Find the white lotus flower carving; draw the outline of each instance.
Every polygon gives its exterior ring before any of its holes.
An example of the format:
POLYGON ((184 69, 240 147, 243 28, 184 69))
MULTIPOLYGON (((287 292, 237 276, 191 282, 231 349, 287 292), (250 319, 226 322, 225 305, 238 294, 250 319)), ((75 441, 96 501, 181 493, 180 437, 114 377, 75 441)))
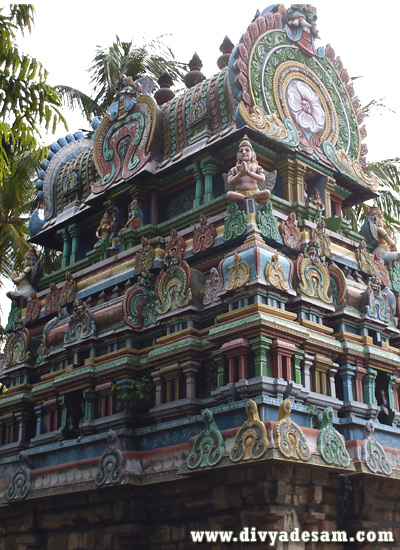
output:
POLYGON ((298 80, 293 80, 289 85, 287 89, 287 95, 289 108, 297 123, 304 130, 313 133, 313 134, 324 128, 325 124, 326 116, 322 107, 319 96, 314 92, 308 84, 298 80))

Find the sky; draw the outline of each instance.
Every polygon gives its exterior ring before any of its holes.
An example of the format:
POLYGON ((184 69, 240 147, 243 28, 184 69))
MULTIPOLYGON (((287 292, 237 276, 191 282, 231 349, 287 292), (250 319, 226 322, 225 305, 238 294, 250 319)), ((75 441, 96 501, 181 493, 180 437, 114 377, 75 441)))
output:
MULTIPOLYGON (((49 72, 48 82, 52 85, 62 84, 74 87, 90 95, 91 91, 89 69, 98 47, 111 45, 117 34, 122 41, 133 41, 135 45, 141 45, 164 34, 163 41, 169 45, 179 61, 188 62, 196 51, 203 62, 203 72, 207 78, 218 72, 216 62, 220 54, 219 48, 226 34, 236 45, 251 22, 257 10, 263 11, 270 3, 261 4, 259 0, 248 0, 238 4, 224 0, 203 0, 195 4, 176 0, 140 2, 69 0, 62 2, 39 1, 35 3, 35 24, 31 34, 17 39, 20 50, 38 59, 49 72)), ((359 77, 353 84, 363 106, 373 99, 382 99, 389 109, 382 110, 366 120, 368 153, 367 160, 374 161, 400 156, 398 144, 397 129, 400 125, 400 74, 398 64, 398 23, 400 19, 400 1, 386 0, 381 10, 377 3, 367 0, 315 0, 312 5, 317 8, 320 39, 316 46, 331 45, 351 77, 359 77)), ((77 114, 65 110, 65 115, 72 133, 81 128, 88 128, 88 124, 77 114)), ((68 133, 63 126, 59 126, 55 136, 43 136, 45 143, 49 144, 68 133)), ((0 295, 3 322, 7 314, 9 301, 3 291, 0 295)))

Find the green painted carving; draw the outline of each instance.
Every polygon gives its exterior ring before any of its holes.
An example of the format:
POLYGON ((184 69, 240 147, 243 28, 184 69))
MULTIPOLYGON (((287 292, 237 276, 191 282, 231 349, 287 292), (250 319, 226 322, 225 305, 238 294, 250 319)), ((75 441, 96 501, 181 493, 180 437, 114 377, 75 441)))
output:
POLYGON ((16 329, 17 326, 21 319, 21 309, 18 304, 18 300, 12 300, 11 308, 9 313, 7 325, 6 326, 4 331, 9 332, 16 329))
MULTIPOLYGON (((275 87, 273 83, 277 70, 281 64, 289 62, 306 79, 314 74, 323 84, 335 108, 337 114, 339 131, 336 145, 337 149, 344 149, 353 159, 357 159, 359 155, 360 141, 358 126, 351 103, 342 81, 334 68, 326 58, 307 57, 296 47, 291 42, 281 30, 265 34, 257 43, 257 46, 253 49, 250 61, 251 87, 256 105, 265 111, 265 104, 271 113, 280 116, 277 104, 278 98, 274 95, 275 87)), ((325 90, 320 92, 325 94, 325 90)))
POLYGON ((392 261, 392 266, 389 270, 389 274, 392 286, 393 291, 400 293, 400 265, 398 261, 392 261))
POLYGON ((117 165, 115 161, 115 152, 111 145, 111 141, 114 134, 126 125, 135 122, 137 125, 137 132, 134 138, 134 149, 128 161, 128 169, 132 171, 139 162, 139 159, 135 157, 136 152, 144 133, 145 121, 144 115, 140 112, 137 112, 112 125, 105 137, 103 147, 103 156, 105 160, 111 168, 111 172, 105 175, 102 180, 102 185, 105 186, 114 179, 117 171, 117 165))
POLYGON ((162 270, 158 277, 155 285, 157 300, 155 305, 157 313, 161 315, 170 311, 187 306, 192 300, 192 291, 190 287, 190 281, 191 277, 190 268, 185 260, 176 265, 171 262, 166 271, 162 270))
POLYGON ((319 452, 325 462, 347 468, 350 464, 350 457, 347 451, 343 436, 334 428, 332 423, 333 419, 333 411, 332 407, 327 407, 322 414, 321 428, 319 432, 317 444, 319 452))
POLYGON ((259 211, 256 216, 256 221, 259 228, 263 237, 273 240, 277 240, 279 237, 278 223, 273 213, 272 206, 272 202, 268 200, 265 204, 262 210, 259 211))
POLYGON ((392 467, 388 461, 385 451, 378 441, 373 437, 374 431, 373 419, 368 420, 364 429, 362 448, 362 457, 363 461, 371 472, 376 473, 381 473, 387 475, 391 475, 392 471, 392 467))
POLYGON ((239 210, 237 203, 233 202, 228 208, 228 215, 225 220, 225 225, 223 237, 224 241, 228 241, 242 235, 246 232, 247 226, 247 221, 246 212, 239 210))
POLYGON ((237 433, 235 439, 235 443, 230 454, 230 458, 232 462, 236 462, 259 459, 265 454, 270 444, 268 438, 264 423, 260 421, 257 405, 253 400, 249 400, 246 405, 246 411, 249 419, 244 423, 237 433))
POLYGON ((157 320, 156 302, 157 298, 156 294, 152 288, 154 286, 153 275, 146 272, 143 276, 138 276, 137 283, 128 289, 125 295, 123 303, 124 317, 124 322, 133 328, 147 327, 156 322, 157 320))
POLYGON ((196 438, 190 453, 187 459, 187 467, 192 470, 199 468, 210 467, 217 465, 222 459, 225 453, 225 446, 223 437, 219 430, 217 425, 210 410, 205 409, 202 414, 202 418, 205 425, 204 429, 196 438))

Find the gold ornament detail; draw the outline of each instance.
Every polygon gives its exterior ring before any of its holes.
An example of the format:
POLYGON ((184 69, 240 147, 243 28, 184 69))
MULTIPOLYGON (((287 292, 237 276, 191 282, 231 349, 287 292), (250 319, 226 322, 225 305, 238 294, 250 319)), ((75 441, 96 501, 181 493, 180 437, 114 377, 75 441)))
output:
POLYGON ((325 217, 321 216, 318 220, 315 228, 311 232, 311 239, 315 242, 313 243, 318 243, 319 247, 319 254, 324 257, 331 258, 332 255, 331 250, 331 244, 329 236, 325 232, 326 228, 325 227, 325 217))
POLYGON ((257 405, 253 400, 249 400, 246 405, 246 411, 249 419, 244 423, 237 433, 235 438, 235 442, 230 454, 231 461, 236 462, 259 459, 265 454, 270 444, 264 423, 260 420, 257 405))
POLYGON ((235 253, 234 259, 234 263, 228 268, 228 279, 226 289, 228 291, 237 289, 245 285, 249 281, 250 277, 250 267, 247 262, 241 259, 238 253, 235 253))
POLYGON ((311 456, 311 452, 308 446, 302 430, 290 417, 290 413, 293 408, 289 399, 285 399, 281 404, 279 410, 278 422, 274 429, 274 438, 277 446, 282 455, 287 458, 291 458, 305 462, 309 460, 311 456))
POLYGON ((272 262, 267 262, 265 269, 265 275, 268 282, 274 287, 285 291, 289 290, 289 286, 286 280, 285 273, 282 265, 278 263, 279 261, 279 257, 277 253, 275 253, 272 258, 272 262))
POLYGON ((357 160, 353 160, 348 156, 344 150, 338 150, 337 153, 337 159, 339 164, 346 173, 355 174, 358 179, 363 183, 369 187, 374 191, 378 191, 378 182, 374 173, 369 176, 367 176, 363 170, 361 164, 357 160))
POLYGON ((368 252, 367 247, 365 240, 362 240, 359 244, 358 248, 355 253, 356 258, 360 269, 362 271, 368 275, 372 276, 376 276, 376 268, 373 255, 368 252))
POLYGON ((240 115, 248 126, 266 134, 274 137, 278 139, 285 139, 288 135, 287 129, 280 119, 275 114, 265 115, 261 108, 256 105, 250 108, 250 112, 247 111, 243 102, 240 102, 239 109, 240 115))
POLYGON ((135 258, 134 267, 135 271, 135 275, 142 275, 151 270, 153 267, 155 252, 153 248, 149 243, 149 239, 142 237, 141 243, 142 247, 137 251, 135 258))

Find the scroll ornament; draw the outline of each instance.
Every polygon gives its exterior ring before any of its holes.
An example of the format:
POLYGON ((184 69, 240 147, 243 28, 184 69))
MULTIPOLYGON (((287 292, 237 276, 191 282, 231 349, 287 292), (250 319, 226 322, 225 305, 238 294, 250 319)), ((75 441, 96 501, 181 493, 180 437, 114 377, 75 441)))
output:
POLYGON ((230 454, 230 458, 232 462, 236 462, 260 459, 265 453, 269 447, 270 444, 264 423, 260 420, 257 405, 253 400, 249 400, 246 405, 246 411, 249 419, 244 423, 237 433, 235 438, 235 442, 230 454))
POLYGON ((223 437, 215 421, 212 413, 209 409, 205 409, 202 414, 202 418, 205 425, 204 429, 196 438, 187 459, 187 467, 192 470, 199 468, 210 467, 217 465, 222 459, 225 453, 225 446, 223 437))
POLYGON ((274 438, 277 446, 282 455, 287 458, 291 458, 305 462, 309 460, 311 456, 311 452, 308 446, 302 430, 290 417, 290 413, 293 408, 289 399, 285 399, 281 404, 279 410, 278 422, 274 429, 274 438))

